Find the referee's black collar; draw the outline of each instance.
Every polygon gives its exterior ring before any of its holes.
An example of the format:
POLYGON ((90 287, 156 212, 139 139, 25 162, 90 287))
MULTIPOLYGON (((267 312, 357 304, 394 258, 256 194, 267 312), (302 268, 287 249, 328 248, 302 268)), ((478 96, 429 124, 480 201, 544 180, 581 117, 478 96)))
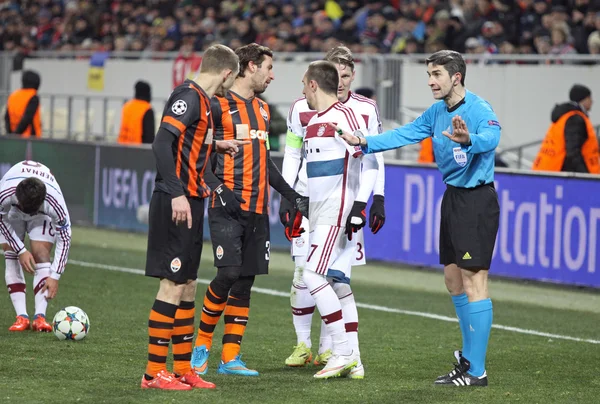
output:
POLYGON ((447 108, 447 112, 451 113, 458 109, 461 105, 465 104, 466 94, 465 97, 462 99, 456 104, 450 108, 447 108))

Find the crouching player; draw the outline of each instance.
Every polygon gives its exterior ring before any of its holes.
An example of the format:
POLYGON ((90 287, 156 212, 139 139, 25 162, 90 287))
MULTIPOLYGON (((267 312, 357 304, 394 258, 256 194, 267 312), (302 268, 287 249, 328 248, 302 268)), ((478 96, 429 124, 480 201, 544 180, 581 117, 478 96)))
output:
POLYGON ((8 331, 24 331, 30 329, 31 325, 26 306, 26 284, 23 270, 34 275, 33 286, 35 297, 35 314, 32 325, 33 331, 50 332, 52 328, 45 318, 48 301, 56 296, 58 289, 58 283, 66 265, 71 239, 70 221, 68 211, 60 187, 48 167, 33 161, 22 161, 11 168, 0 181, 0 242, 5 253, 6 270, 5 278, 9 293, 17 316, 16 321, 8 331), (26 233, 30 240, 30 251, 25 248, 24 242, 26 233), (51 263, 51 249, 56 244, 54 258, 51 263))

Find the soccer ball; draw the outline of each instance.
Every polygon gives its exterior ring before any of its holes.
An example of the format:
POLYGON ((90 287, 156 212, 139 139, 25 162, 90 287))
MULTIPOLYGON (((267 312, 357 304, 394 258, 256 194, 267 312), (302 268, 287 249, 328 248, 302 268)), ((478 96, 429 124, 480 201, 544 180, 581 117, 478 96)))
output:
POLYGON ((53 331, 56 337, 60 340, 82 340, 88 334, 90 327, 88 316, 82 309, 74 306, 68 306, 58 311, 53 319, 53 331))

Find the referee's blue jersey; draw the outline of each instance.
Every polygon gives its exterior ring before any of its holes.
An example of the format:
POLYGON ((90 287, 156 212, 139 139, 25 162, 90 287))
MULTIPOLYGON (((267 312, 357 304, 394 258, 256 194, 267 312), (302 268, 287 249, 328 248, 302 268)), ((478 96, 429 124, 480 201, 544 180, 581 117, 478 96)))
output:
POLYGON ((500 138, 501 128, 497 118, 489 103, 468 90, 463 102, 450 113, 443 101, 436 102, 414 121, 401 127, 373 136, 367 137, 368 145, 362 149, 366 153, 376 153, 419 142, 431 136, 436 163, 443 176, 443 181, 449 185, 461 188, 472 188, 493 182, 494 174, 495 149, 498 145, 500 138), (453 133, 451 118, 459 114, 465 122, 470 133, 471 145, 463 146, 445 137, 441 132, 446 131, 453 133))

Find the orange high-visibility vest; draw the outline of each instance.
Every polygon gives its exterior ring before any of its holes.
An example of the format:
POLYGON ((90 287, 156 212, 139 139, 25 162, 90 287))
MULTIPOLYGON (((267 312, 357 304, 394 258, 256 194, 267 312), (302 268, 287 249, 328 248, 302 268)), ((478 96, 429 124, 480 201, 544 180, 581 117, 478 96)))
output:
POLYGON ((433 144, 432 139, 430 136, 421 142, 421 148, 418 159, 418 163, 431 163, 435 162, 433 148, 433 144))
MULTIPOLYGON (((37 90, 33 89, 18 89, 9 96, 7 103, 7 107, 9 116, 10 128, 6 128, 8 133, 14 133, 25 112, 27 106, 32 97, 37 94, 37 90)), ((34 115, 33 122, 27 126, 20 136, 24 137, 31 137, 29 136, 41 137, 41 120, 40 107, 39 105, 34 115)))
POLYGON ((146 112, 151 108, 151 104, 147 101, 136 99, 132 99, 123 106, 122 112, 120 134, 119 132, 118 142, 122 144, 142 144, 143 126, 143 118, 146 112))
POLYGON ((555 122, 551 124, 548 130, 539 152, 534 162, 532 169, 538 171, 551 171, 558 172, 562 169, 566 155, 565 126, 568 119, 576 114, 581 116, 585 120, 588 137, 582 147, 581 152, 589 173, 600 174, 600 155, 598 142, 595 131, 589 118, 582 111, 570 111, 562 116, 555 122))

